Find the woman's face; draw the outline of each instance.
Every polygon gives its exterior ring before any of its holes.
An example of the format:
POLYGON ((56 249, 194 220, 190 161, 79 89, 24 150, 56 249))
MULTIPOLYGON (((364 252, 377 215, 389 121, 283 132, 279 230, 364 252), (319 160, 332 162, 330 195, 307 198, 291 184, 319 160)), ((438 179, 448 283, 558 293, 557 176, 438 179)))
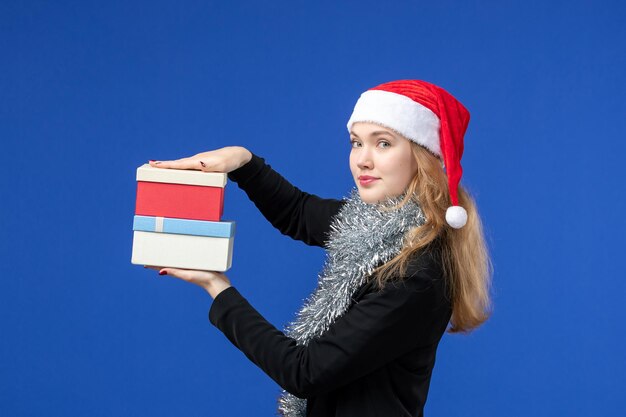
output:
POLYGON ((352 146, 350 156, 350 168, 361 198, 366 203, 376 203, 384 200, 388 197, 395 197, 401 195, 406 189, 417 171, 417 163, 413 155, 409 140, 391 130, 372 123, 358 122, 353 124, 350 133, 350 142, 352 146))

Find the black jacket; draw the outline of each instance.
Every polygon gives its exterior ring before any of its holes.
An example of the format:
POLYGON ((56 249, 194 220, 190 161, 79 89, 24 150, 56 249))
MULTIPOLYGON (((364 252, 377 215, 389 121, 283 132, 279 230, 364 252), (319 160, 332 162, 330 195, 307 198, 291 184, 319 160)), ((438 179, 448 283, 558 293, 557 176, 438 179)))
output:
MULTIPOLYGON (((305 346, 299 346, 261 316, 233 286, 225 290, 214 299, 209 314, 209 321, 223 332, 230 341, 279 385, 292 394, 307 399, 307 417, 422 416, 438 344, 451 316, 451 306, 447 297, 437 248, 433 247, 411 262, 406 274, 399 283, 389 284, 380 292, 367 283, 358 290, 348 311, 334 323, 326 333, 305 346)), ((283 233, 311 245, 324 246, 331 220, 344 202, 337 200, 327 200, 303 192, 290 184, 255 154, 249 163, 228 175, 231 180, 237 182, 268 220, 283 233)))

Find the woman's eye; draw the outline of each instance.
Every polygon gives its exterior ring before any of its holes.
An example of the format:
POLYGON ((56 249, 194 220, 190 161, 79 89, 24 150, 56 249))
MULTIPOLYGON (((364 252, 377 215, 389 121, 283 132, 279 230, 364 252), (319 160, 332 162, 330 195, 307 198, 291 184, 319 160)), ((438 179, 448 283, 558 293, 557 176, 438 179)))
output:
POLYGON ((389 142, 385 141, 381 141, 380 143, 379 141, 379 146, 383 148, 386 148, 391 146, 391 144, 389 142))
POLYGON ((359 142, 355 140, 352 140, 350 141, 352 149, 353 148, 361 146, 359 142))

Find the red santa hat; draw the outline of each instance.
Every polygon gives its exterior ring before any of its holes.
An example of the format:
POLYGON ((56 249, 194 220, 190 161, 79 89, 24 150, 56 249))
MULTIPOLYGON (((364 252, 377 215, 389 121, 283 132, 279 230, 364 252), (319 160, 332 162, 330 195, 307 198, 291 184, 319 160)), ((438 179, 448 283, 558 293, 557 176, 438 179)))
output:
POLYGON ((419 80, 400 80, 382 84, 368 90, 361 95, 347 124, 348 131, 355 122, 368 122, 375 123, 393 130, 410 140, 415 142, 429 150, 443 161, 448 179, 448 185, 452 206, 446 210, 446 221, 452 228, 460 229, 467 223, 467 211, 458 205, 458 187, 462 174, 461 159, 464 147, 463 137, 468 125, 470 117, 468 110, 448 92, 438 86, 419 80))

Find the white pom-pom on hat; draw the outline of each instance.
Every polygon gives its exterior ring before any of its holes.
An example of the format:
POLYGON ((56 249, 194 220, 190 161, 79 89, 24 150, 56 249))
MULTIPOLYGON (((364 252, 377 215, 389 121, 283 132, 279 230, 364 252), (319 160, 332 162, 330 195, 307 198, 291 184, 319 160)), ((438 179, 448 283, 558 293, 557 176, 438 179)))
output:
POLYGON ((446 216, 445 214, 446 221, 451 227, 455 229, 459 229, 466 225, 468 216, 467 217, 467 212, 463 207, 459 206, 450 206, 446 211, 446 216))

